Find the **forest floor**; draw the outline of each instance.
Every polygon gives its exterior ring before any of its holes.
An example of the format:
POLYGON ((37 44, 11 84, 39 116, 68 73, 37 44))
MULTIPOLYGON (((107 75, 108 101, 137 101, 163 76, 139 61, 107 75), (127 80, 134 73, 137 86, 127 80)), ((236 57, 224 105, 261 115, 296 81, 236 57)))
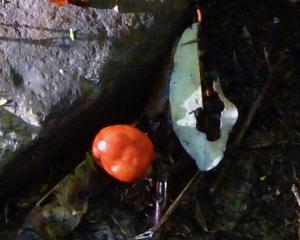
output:
MULTIPOLYGON (((124 184, 106 178, 89 196, 89 207, 85 210, 78 227, 63 239, 147 239, 134 237, 150 228, 158 220, 154 213, 163 215, 170 206, 174 207, 164 223, 158 228, 153 239, 197 239, 201 240, 226 239, 264 239, 269 240, 300 239, 300 98, 300 67, 300 3, 285 0, 273 1, 207 1, 201 7, 203 15, 202 29, 200 36, 203 40, 204 53, 201 59, 206 73, 218 72, 225 94, 239 109, 238 123, 234 128, 223 160, 216 168, 208 172, 202 172, 193 177, 198 171, 195 164, 182 148, 171 128, 170 116, 166 98, 157 99, 157 89, 165 88, 166 84, 158 77, 148 101, 143 110, 127 121, 134 124, 146 131, 154 142, 158 158, 151 177, 132 185, 124 184), (165 180, 160 183, 165 184, 167 193, 158 201, 154 196, 154 189, 159 177, 165 180), (192 178, 192 184, 187 185, 192 178)), ((9 239, 19 229, 23 219, 34 204, 51 188, 58 178, 66 174, 59 163, 52 171, 22 196, 15 199, 10 199, 3 205, 0 226, 0 239, 9 239)))

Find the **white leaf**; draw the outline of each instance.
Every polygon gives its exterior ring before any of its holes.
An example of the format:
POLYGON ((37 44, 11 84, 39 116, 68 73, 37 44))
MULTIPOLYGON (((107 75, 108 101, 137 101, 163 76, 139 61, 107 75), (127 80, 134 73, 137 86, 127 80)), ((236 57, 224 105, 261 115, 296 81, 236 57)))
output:
POLYGON ((3 98, 0 97, 0 106, 6 105, 5 104, 9 101, 7 99, 3 98))
POLYGON ((218 80, 214 82, 213 88, 218 94, 224 105, 224 109, 221 114, 220 125, 220 138, 215 141, 208 141, 205 133, 197 130, 196 125, 197 121, 194 112, 198 109, 203 107, 201 83, 200 68, 198 44, 195 40, 198 36, 198 23, 194 23, 191 28, 186 29, 179 42, 174 57, 174 68, 171 76, 169 101, 170 101, 171 112, 173 128, 182 145, 188 153, 196 162, 199 169, 205 171, 209 170, 218 165, 222 158, 225 150, 229 134, 238 117, 238 111, 234 104, 229 101, 224 95, 220 84, 218 80))

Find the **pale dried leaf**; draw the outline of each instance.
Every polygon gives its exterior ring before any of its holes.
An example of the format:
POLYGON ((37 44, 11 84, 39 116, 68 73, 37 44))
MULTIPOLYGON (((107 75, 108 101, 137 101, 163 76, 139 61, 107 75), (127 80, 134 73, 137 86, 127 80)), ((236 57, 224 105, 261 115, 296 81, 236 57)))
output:
POLYGON ((208 141, 205 133, 198 131, 196 127, 197 123, 196 117, 194 113, 198 108, 203 108, 200 67, 198 46, 197 42, 186 44, 187 42, 191 42, 198 37, 198 23, 194 23, 191 28, 187 28, 183 34, 178 44, 174 58, 174 67, 171 78, 170 89, 170 103, 173 128, 180 141, 181 144, 188 153, 196 162, 199 169, 206 171, 211 169, 219 163, 223 157, 223 153, 226 148, 226 143, 230 132, 238 117, 238 111, 234 104, 225 97, 220 84, 218 80, 214 82, 214 88, 224 105, 224 109, 221 114, 220 125, 220 138, 215 141, 208 141))

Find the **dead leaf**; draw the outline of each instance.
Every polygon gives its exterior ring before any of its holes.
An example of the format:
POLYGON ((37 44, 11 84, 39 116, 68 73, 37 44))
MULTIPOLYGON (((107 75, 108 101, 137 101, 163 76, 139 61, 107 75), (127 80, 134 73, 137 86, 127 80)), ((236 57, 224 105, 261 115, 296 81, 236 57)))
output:
POLYGON ((208 141, 206 134, 200 131, 196 128, 197 124, 195 113, 198 109, 203 108, 203 104, 201 80, 201 64, 199 60, 199 51, 197 42, 189 44, 184 44, 198 38, 198 23, 194 23, 191 27, 186 29, 179 42, 174 57, 174 67, 171 78, 170 87, 170 94, 169 99, 170 103, 173 128, 181 144, 191 157, 195 160, 197 165, 200 170, 207 171, 217 166, 223 157, 229 133, 236 121, 238 116, 238 111, 234 104, 229 101, 225 96, 222 90, 219 80, 214 81, 213 86, 215 92, 217 92, 219 99, 224 103, 224 109, 221 113, 220 124, 220 138, 214 141, 208 141))

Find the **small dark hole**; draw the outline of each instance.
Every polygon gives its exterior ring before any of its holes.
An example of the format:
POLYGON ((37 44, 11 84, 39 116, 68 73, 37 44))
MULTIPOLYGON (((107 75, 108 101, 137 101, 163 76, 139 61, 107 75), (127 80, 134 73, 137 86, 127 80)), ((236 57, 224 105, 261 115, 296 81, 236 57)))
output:
POLYGON ((17 87, 21 85, 22 85, 23 81, 23 78, 15 69, 11 68, 11 70, 12 80, 15 86, 17 87))

